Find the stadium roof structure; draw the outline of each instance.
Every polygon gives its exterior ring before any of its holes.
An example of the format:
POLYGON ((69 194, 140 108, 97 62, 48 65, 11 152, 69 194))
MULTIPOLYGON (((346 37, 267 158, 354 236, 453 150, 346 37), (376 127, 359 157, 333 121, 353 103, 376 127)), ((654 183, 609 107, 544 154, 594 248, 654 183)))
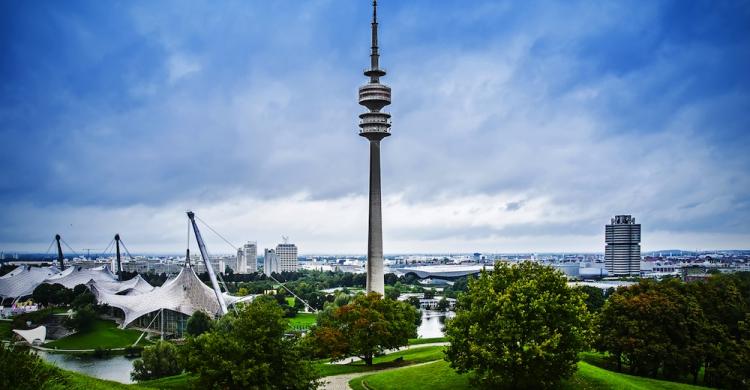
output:
POLYGON ((149 292, 155 288, 139 275, 125 281, 120 282, 107 265, 88 269, 78 266, 69 267, 61 273, 57 267, 35 267, 23 264, 0 278, 0 298, 17 298, 31 295, 36 287, 43 283, 52 284, 60 284, 67 288, 71 289, 80 284, 89 286, 96 285, 99 290, 114 294, 137 295, 149 292))
POLYGON ((61 272, 55 267, 34 267, 27 265, 23 265, 16 268, 7 274, 0 277, 0 298, 16 298, 31 295, 35 288, 49 278, 61 272))
POLYGON ((91 288, 92 284, 101 291, 107 292, 111 294, 130 295, 138 295, 150 292, 155 288, 139 275, 136 276, 128 280, 120 282, 121 281, 111 281, 105 280, 99 281, 91 280, 86 284, 91 288))
POLYGON ((60 284, 67 288, 71 289, 80 284, 86 285, 92 280, 97 283, 106 282, 117 282, 117 278, 110 270, 108 265, 92 268, 84 268, 81 266, 71 266, 62 272, 43 281, 49 284, 60 284))
MULTIPOLYGON (((155 287, 152 291, 136 295, 121 295, 113 294, 101 288, 98 283, 90 286, 100 304, 104 304, 121 309, 124 313, 125 317, 120 327, 125 327, 140 317, 146 314, 159 311, 163 309, 178 312, 189 316, 200 310, 214 316, 221 315, 221 308, 214 290, 200 280, 193 269, 189 267, 183 267, 177 276, 168 280, 160 287, 155 287)), ((229 305, 244 301, 252 300, 255 296, 238 297, 222 293, 225 300, 229 305)))
POLYGON ((491 269, 492 266, 487 267, 486 265, 431 265, 427 266, 407 267, 398 269, 399 272, 405 275, 408 274, 412 274, 421 279, 429 278, 442 279, 454 279, 474 274, 479 274, 483 269, 487 268, 491 269))

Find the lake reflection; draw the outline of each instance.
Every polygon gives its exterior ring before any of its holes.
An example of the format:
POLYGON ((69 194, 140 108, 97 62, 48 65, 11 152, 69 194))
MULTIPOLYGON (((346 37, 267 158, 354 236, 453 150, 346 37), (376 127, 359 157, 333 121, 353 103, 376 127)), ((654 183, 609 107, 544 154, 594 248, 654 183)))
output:
POLYGON ((67 354, 54 354, 41 351, 35 351, 38 355, 47 361, 63 369, 74 371, 90 376, 102 379, 111 380, 128 384, 133 382, 130 378, 130 373, 133 368, 132 359, 119 355, 106 358, 81 357, 67 354))
POLYGON ((427 338, 444 337, 444 319, 453 317, 456 314, 452 312, 444 312, 424 310, 422 312, 422 322, 418 329, 418 337, 423 338, 427 338))

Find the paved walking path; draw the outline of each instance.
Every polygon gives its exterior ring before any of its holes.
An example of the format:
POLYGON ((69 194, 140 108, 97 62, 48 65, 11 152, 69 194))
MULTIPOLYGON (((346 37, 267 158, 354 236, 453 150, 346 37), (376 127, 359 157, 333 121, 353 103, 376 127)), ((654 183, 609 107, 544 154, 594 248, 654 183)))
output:
MULTIPOLYGON (((322 378, 324 384, 322 389, 329 390, 349 390, 350 388, 348 384, 352 379, 370 374, 384 372, 409 367, 413 367, 433 363, 435 361, 396 367, 387 368, 379 370, 373 370, 364 372, 344 374, 340 375, 330 376, 322 378)), ((386 351, 386 355, 391 354, 395 352, 424 347, 441 346, 446 346, 450 344, 447 342, 438 342, 436 343, 432 343, 409 345, 403 348, 386 351)), ((362 360, 357 357, 352 357, 342 361, 330 364, 347 364, 362 360)))
POLYGON ((364 372, 331 376, 323 378, 324 386, 323 384, 323 389, 328 390, 352 390, 348 383, 353 379, 363 376, 376 373, 380 373, 395 370, 411 367, 415 367, 423 365, 435 363, 435 361, 434 361, 404 366, 364 372))

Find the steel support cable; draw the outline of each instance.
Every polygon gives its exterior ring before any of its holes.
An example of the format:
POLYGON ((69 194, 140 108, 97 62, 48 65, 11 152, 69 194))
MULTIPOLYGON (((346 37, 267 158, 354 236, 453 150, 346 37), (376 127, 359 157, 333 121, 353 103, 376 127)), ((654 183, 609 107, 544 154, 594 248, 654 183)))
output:
MULTIPOLYGON (((137 345, 155 320, 155 319, 159 317, 159 314, 158 314, 154 316, 154 317, 151 321, 146 327, 139 337, 132 345, 133 347, 137 345)), ((164 309, 163 308, 159 311, 160 315, 162 313, 164 309)))
POLYGON ((313 312, 317 312, 318 311, 314 308, 307 302, 295 294, 292 290, 287 287, 284 283, 280 282, 272 276, 268 274, 268 277, 277 283, 296 298, 300 300, 305 306, 313 312))
POLYGON ((48 253, 49 255, 49 253, 54 245, 56 240, 53 238, 46 252, 45 253, 45 258, 48 253))
POLYGON ((131 260, 135 260, 133 256, 132 256, 127 248, 124 243, 122 239, 120 239, 120 243, 125 251, 125 252, 127 255, 131 260))
POLYGON ((201 222, 210 230, 225 242, 230 246, 236 251, 240 248, 234 245, 220 234, 214 229, 199 217, 196 214, 195 218, 201 222))
POLYGON ((113 244, 115 240, 113 239, 112 239, 107 246, 101 253, 100 251, 100 255, 103 256, 107 254, 108 254, 108 250, 113 244))
MULTIPOLYGON (((269 278, 270 278, 277 283, 296 298, 300 300, 307 308, 314 312, 318 311, 315 309, 304 300, 298 296, 291 290, 282 283, 277 280, 270 275, 269 274, 269 278)), ((210 230, 230 246, 236 251, 240 249, 234 245, 225 238, 204 221, 197 216, 194 217, 201 222, 210 230)), ((221 279, 221 273, 219 273, 219 277, 224 284, 222 277, 221 279)), ((226 290, 226 284, 225 285, 226 290)))
POLYGON ((61 242, 77 257, 81 257, 81 255, 76 252, 65 240, 61 238, 61 242))

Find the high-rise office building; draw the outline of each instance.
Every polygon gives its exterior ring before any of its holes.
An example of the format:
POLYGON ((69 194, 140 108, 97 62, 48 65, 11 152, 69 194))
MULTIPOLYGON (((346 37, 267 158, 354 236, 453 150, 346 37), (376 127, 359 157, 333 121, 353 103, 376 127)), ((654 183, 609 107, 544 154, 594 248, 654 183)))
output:
POLYGON ((257 272, 257 244, 254 242, 248 242, 242 247, 243 253, 243 265, 241 273, 253 273, 257 272))
POLYGON ((285 242, 276 246, 275 252, 278 258, 279 265, 280 271, 288 271, 292 272, 297 271, 298 260, 297 259, 298 251, 296 245, 287 243, 285 239, 285 242))
POLYGON ((263 271, 265 275, 270 276, 274 273, 280 273, 279 260, 277 255, 274 249, 264 249, 264 269, 263 271))
POLYGON ((234 269, 236 273, 245 273, 245 271, 243 271, 246 267, 246 261, 244 257, 244 253, 243 248, 238 248, 236 258, 236 263, 234 269))
POLYGON ((640 255, 641 225, 635 223, 635 219, 630 215, 618 215, 611 219, 611 224, 605 226, 605 266, 610 276, 636 276, 640 275, 640 255))
POLYGON ((380 83, 380 77, 385 76, 386 72, 379 67, 377 8, 376 1, 373 1, 373 12, 371 26, 371 61, 370 68, 364 71, 364 75, 370 79, 368 83, 359 88, 359 104, 367 108, 368 112, 360 114, 359 135, 366 138, 370 145, 370 162, 368 242, 367 273, 366 286, 367 292, 377 292, 384 295, 383 253, 382 232, 381 192, 380 157, 380 142, 390 135, 390 121, 391 115, 380 110, 391 103, 391 88, 380 83))

